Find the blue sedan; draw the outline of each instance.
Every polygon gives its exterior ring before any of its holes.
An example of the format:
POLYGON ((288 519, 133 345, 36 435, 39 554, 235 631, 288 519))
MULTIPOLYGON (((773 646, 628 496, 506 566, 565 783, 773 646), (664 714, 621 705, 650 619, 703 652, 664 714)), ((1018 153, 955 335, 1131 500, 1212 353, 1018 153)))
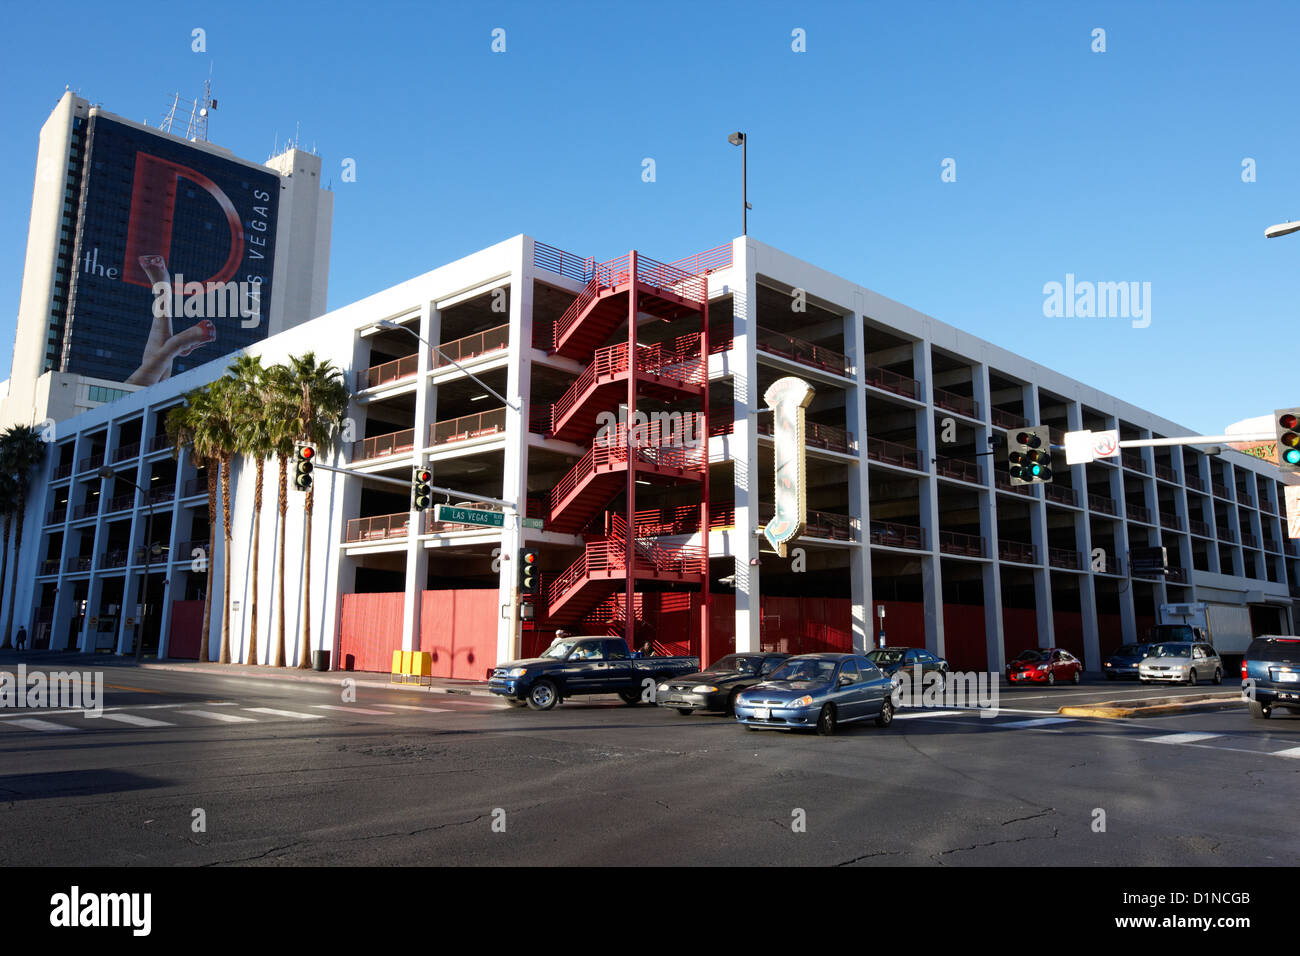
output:
POLYGON ((879 727, 887 727, 892 723, 894 711, 892 696, 896 680, 884 674, 868 659, 860 654, 820 653, 792 657, 761 683, 739 694, 735 706, 736 720, 748 728, 813 729, 820 735, 831 736, 839 725, 873 718, 879 727))

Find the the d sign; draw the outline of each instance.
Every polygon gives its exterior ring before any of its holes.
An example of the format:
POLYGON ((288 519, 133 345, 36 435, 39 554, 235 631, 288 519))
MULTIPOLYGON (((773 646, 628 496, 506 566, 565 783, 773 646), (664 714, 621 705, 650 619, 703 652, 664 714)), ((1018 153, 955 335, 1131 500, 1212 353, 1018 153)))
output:
POLYGON ((773 383, 764 394, 765 403, 772 408, 774 417, 775 515, 764 528, 764 535, 781 557, 785 557, 787 544, 803 533, 806 522, 805 413, 816 392, 807 382, 795 377, 784 377, 773 383))
POLYGON ((152 288, 152 282, 140 266, 141 256, 161 255, 168 259, 171 249, 172 229, 179 179, 183 177, 201 187, 218 203, 226 218, 231 234, 230 247, 226 261, 217 274, 200 281, 223 283, 233 278, 243 257, 245 240, 242 223, 232 202, 221 188, 209 178, 190 167, 139 151, 136 160, 123 271, 123 281, 152 288))

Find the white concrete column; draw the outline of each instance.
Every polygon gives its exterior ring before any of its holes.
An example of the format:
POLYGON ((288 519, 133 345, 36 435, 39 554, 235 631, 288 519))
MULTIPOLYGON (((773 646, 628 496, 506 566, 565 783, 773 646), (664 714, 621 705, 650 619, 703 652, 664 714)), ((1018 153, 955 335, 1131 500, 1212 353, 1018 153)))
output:
POLYGON ((979 430, 979 450, 989 449, 995 453, 985 456, 984 483, 985 489, 980 496, 980 533, 985 539, 991 560, 982 566, 986 653, 988 669, 1001 672, 1005 666, 1004 624, 1000 569, 998 524, 997 519, 998 499, 995 481, 996 465, 1006 454, 1005 448, 991 449, 987 441, 995 432, 990 425, 992 404, 988 365, 982 363, 972 368, 973 397, 979 404, 982 419, 985 423, 979 430))
POLYGON ((849 513, 856 518, 857 545, 850 550, 851 612, 852 641, 854 652, 864 653, 874 647, 876 622, 872 598, 872 567, 869 537, 870 515, 868 466, 865 454, 868 425, 865 398, 865 369, 867 362, 864 327, 865 301, 861 292, 855 292, 854 312, 844 317, 844 336, 845 350, 853 366, 856 386, 846 397, 847 428, 856 443, 857 463, 848 467, 848 493, 849 513))
MULTIPOLYGON (((1035 594, 1036 617, 1038 626, 1039 646, 1044 648, 1054 646, 1055 642, 1050 562, 1048 552, 1049 543, 1047 531, 1045 497, 1040 486, 1033 488, 1033 496, 1028 498, 1031 535, 1031 543, 1035 546, 1041 566, 1032 570, 1035 594)), ((1036 384, 1030 384, 1023 387, 1025 415, 1034 426, 1041 423, 1038 389, 1036 384)))
POLYGON ((734 543, 735 609, 735 651, 740 652, 760 651, 761 633, 761 604, 759 556, 759 542, 754 533, 760 526, 758 449, 756 428, 758 411, 766 407, 759 389, 755 343, 758 329, 756 265, 744 237, 733 241, 733 271, 738 285, 733 290, 733 342, 734 424, 731 438, 734 467, 735 534, 734 543))
MULTIPOLYGON (((428 555, 420 536, 423 531, 426 512, 411 512, 407 537, 403 602, 402 650, 417 650, 421 648, 421 619, 422 595, 427 585, 428 555)), ((432 349, 419 341, 418 348, 413 444, 414 448, 413 463, 418 466, 426 463, 422 449, 429 443, 429 429, 436 416, 436 387, 431 384, 432 349)), ((425 342, 441 344, 440 313, 432 302, 424 301, 421 305, 417 332, 425 342)), ((345 513, 356 514, 358 509, 352 508, 345 513)))
POLYGON ((917 411, 917 439, 920 461, 927 474, 919 480, 919 517, 926 534, 926 543, 929 554, 921 557, 924 625, 926 648, 940 656, 946 656, 944 632, 942 573, 940 544, 939 491, 934 460, 938 453, 932 390, 933 372, 928 339, 913 343, 913 374, 920 382, 926 407, 917 411))
MULTIPOLYGON (((506 408, 506 439, 503 466, 502 499, 516 504, 518 512, 522 516, 526 505, 527 490, 529 405, 531 389, 531 363, 529 359, 533 332, 533 271, 534 241, 528 237, 521 237, 521 244, 514 249, 515 263, 510 277, 509 354, 506 396, 519 410, 506 408)), ((498 619, 497 661, 505 661, 519 657, 521 642, 517 611, 518 603, 518 552, 524 541, 521 520, 505 520, 500 538, 501 558, 498 583, 499 603, 506 611, 498 619)))
MULTIPOLYGON (((1132 567, 1129 558, 1131 547, 1128 533, 1127 500, 1122 459, 1116 458, 1116 466, 1110 471, 1111 498, 1117 503, 1118 517, 1115 532, 1115 555, 1111 556, 1114 560, 1123 562, 1122 569, 1127 580, 1121 585, 1118 594, 1123 642, 1130 643, 1136 640, 1136 614, 1132 583, 1132 567)), ((1106 430, 1118 430, 1120 426, 1117 416, 1106 416, 1106 430)))
MULTIPOLYGON (((1087 510, 1087 482, 1085 465, 1069 466, 1073 486, 1076 491, 1077 500, 1083 510, 1075 515, 1075 530, 1076 546, 1080 549, 1084 572, 1080 579, 1080 612, 1082 619, 1085 667, 1100 669, 1101 660, 1097 619, 1096 584, 1091 561, 1091 527, 1087 510)), ((1083 429, 1082 405, 1076 401, 1070 401, 1067 406, 1068 431, 1078 431, 1083 429)), ((1063 453, 1060 459, 1064 465, 1063 453)))

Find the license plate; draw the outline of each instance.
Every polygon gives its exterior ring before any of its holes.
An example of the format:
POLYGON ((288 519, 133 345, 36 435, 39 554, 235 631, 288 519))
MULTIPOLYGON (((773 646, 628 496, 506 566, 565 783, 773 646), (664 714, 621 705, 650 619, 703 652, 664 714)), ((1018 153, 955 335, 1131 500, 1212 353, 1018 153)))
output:
POLYGON ((756 707, 754 711, 754 715, 756 719, 770 719, 770 708, 766 707, 756 707))
POLYGON ((1300 682, 1300 672, 1279 672, 1276 679, 1280 682, 1300 682))

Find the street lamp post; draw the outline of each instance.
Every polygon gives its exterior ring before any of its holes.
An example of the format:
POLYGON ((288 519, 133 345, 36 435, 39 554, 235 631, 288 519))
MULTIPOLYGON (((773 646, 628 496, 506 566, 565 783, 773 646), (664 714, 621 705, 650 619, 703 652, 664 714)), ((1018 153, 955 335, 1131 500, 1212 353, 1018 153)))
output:
POLYGON ((747 213, 751 206, 747 200, 747 135, 743 132, 738 131, 728 135, 728 140, 733 146, 738 144, 742 149, 742 235, 747 235, 747 213))
POLYGON ((391 319, 385 319, 377 321, 376 326, 388 330, 399 330, 407 332, 419 341, 432 349, 444 360, 463 372, 506 406, 517 412, 521 412, 521 408, 508 400, 476 375, 445 354, 438 345, 429 342, 412 329, 391 319))
POLYGON ((137 662, 142 659, 143 646, 149 613, 148 582, 154 545, 152 534, 154 511, 154 503, 149 493, 142 488, 133 480, 123 475, 118 475, 111 466, 106 465, 97 470, 100 478, 114 478, 125 481, 130 484, 144 496, 147 509, 144 576, 141 590, 142 598, 142 609, 139 634, 135 641, 134 656, 137 662))

